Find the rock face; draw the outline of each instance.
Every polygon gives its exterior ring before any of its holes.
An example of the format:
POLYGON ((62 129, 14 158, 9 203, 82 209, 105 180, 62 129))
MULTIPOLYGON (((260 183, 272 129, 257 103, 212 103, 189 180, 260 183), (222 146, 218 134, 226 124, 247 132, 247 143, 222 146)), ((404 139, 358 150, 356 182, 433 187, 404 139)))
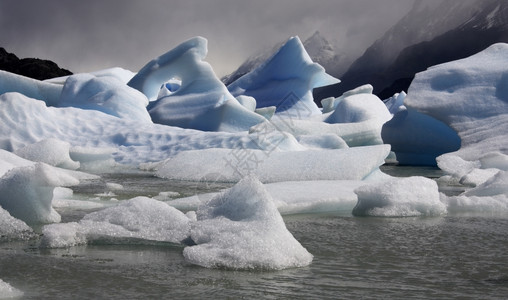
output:
POLYGON ((457 1, 416 1, 412 10, 370 47, 366 51, 363 56, 357 59, 341 78, 340 84, 316 90, 314 94, 316 101, 330 96, 339 96, 344 92, 361 85, 368 83, 374 85, 374 94, 378 95, 381 99, 385 99, 402 90, 406 91, 415 74, 425 70, 430 66, 467 57, 483 50, 494 43, 508 41, 508 2, 503 0, 457 1))
POLYGON ((3 48, 0 47, 0 69, 13 73, 36 79, 41 80, 70 75, 73 73, 68 70, 60 68, 57 64, 49 60, 44 60, 36 58, 26 58, 20 59, 14 54, 8 52, 3 48))

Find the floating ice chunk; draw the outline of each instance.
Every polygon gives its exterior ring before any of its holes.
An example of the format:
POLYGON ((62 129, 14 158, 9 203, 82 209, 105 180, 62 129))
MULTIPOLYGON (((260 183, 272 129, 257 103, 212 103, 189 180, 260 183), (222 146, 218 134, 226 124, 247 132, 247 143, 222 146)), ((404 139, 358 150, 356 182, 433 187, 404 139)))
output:
POLYGON ((40 246, 53 248, 60 247, 68 247, 96 241, 119 243, 120 242, 130 242, 137 240, 160 241, 164 242, 179 243, 189 237, 190 220, 186 215, 163 202, 145 197, 138 197, 120 202, 120 204, 95 212, 88 214, 79 222, 45 225, 43 229, 43 238, 40 246))
POLYGON ((402 109, 395 113, 392 119, 383 125, 381 135, 384 142, 391 145, 399 164, 414 165, 437 165, 436 157, 446 153, 455 151, 459 149, 461 144, 461 140, 455 131, 441 121, 437 120, 432 117, 418 112, 411 108, 407 109, 402 109))
POLYGON ((99 148, 85 147, 75 146, 70 149, 70 158, 80 163, 80 170, 87 171, 98 172, 111 171, 113 166, 114 168, 117 164, 113 158, 113 153, 118 150, 114 148, 99 148))
POLYGON ((438 187, 435 181, 422 177, 410 177, 406 178, 395 178, 382 182, 363 186, 354 191, 358 196, 358 202, 351 213, 356 216, 404 217, 413 216, 432 216, 441 215, 446 213, 446 207, 444 203, 440 201, 440 195, 438 191, 438 187))
POLYGON ((60 216, 53 208, 51 204, 53 197, 53 188, 59 186, 74 185, 80 183, 77 179, 57 169, 41 163, 30 166, 13 168, 0 178, 0 205, 14 217, 19 219, 29 224, 45 223, 60 222, 60 216))
POLYGON ((417 74, 410 87, 405 101, 405 105, 437 119, 452 127, 458 134, 461 139, 461 147, 458 151, 442 155, 438 160, 439 167, 446 165, 448 171, 464 177, 462 164, 453 166, 454 156, 459 157, 463 160, 474 164, 475 168, 479 168, 479 159, 487 153, 496 152, 504 153, 508 146, 508 82, 508 68, 506 62, 506 58, 508 54, 508 44, 499 44, 493 45, 481 52, 467 58, 431 67, 426 71, 417 74))
POLYGON ((277 113, 283 113, 289 116, 299 118, 306 118, 312 115, 322 114, 313 100, 312 94, 312 90, 317 87, 324 86, 340 82, 339 80, 325 73, 324 68, 312 61, 298 37, 292 37, 268 60, 250 72, 241 77, 229 85, 228 88, 234 96, 245 95, 251 96, 256 99, 258 107, 277 106, 277 113))
POLYGON ((77 74, 69 77, 66 81, 57 106, 62 107, 66 107, 70 106, 85 109, 97 110, 120 118, 130 119, 140 123, 151 123, 151 119, 146 109, 149 100, 140 92, 126 85, 113 77, 97 77, 90 74, 77 74))
MULTIPOLYGON (((350 212, 356 204, 358 199, 354 191, 358 187, 365 185, 365 181, 353 180, 322 180, 318 181, 289 181, 264 184, 264 186, 268 192, 281 215, 285 215, 305 213, 316 213, 342 211, 350 212)), ((200 205, 204 205, 213 198, 218 196, 221 192, 213 192, 175 199, 167 202, 170 205, 178 209, 186 211, 197 210, 200 205)))
POLYGON ((0 299, 11 299, 21 297, 25 294, 23 292, 13 287, 7 283, 0 279, 0 299))
POLYGON ((403 90, 401 93, 397 93, 395 94, 390 98, 383 101, 391 114, 394 115, 400 111, 407 109, 404 105, 404 100, 407 95, 403 90))
MULTIPOLYGON (((344 98, 339 102, 335 110, 325 120, 326 123, 335 124, 333 123, 344 124, 348 124, 342 127, 347 128, 356 125, 356 131, 350 132, 348 136, 353 136, 353 139, 366 134, 371 136, 371 141, 368 143, 363 141, 363 145, 374 144, 382 144, 381 132, 383 124, 392 118, 392 117, 386 107, 377 96, 370 94, 355 94, 344 98)), ((350 142, 349 142, 349 146, 357 146, 350 142)), ((345 137, 346 133, 341 135, 345 137)))
POLYGON ((11 92, 16 92, 24 94, 28 97, 40 100, 45 102, 49 105, 52 106, 57 104, 62 90, 62 86, 57 84, 41 81, 4 71, 0 70, 0 94, 11 92))
POLYGON ((502 214, 504 215, 508 213, 508 171, 498 171, 495 175, 481 184, 465 192, 458 196, 447 197, 446 200, 448 206, 448 210, 452 212, 480 212, 498 214, 502 214))
POLYGON ((196 181, 213 181, 217 179, 217 174, 221 174, 220 179, 227 182, 236 182, 248 174, 255 174, 263 183, 288 181, 325 180, 361 180, 383 164, 390 150, 389 145, 372 146, 330 150, 319 150, 268 152, 260 150, 246 149, 208 149, 182 152, 175 156, 160 163, 157 167, 156 175, 163 178, 196 181), (201 172, 195 172, 197 168, 201 172))
POLYGON ((181 44, 175 48, 148 63, 129 81, 128 85, 142 92, 152 101, 147 108, 154 122, 167 125, 210 131, 243 131, 256 124, 262 122, 264 118, 240 105, 214 73, 211 66, 203 60, 207 53, 207 40, 201 37, 195 37, 181 44), (177 90, 173 91, 163 98, 157 99, 161 86, 165 86, 167 82, 175 79, 181 81, 181 85, 177 90))
POLYGON ((358 199, 354 191, 358 187, 365 185, 365 181, 353 180, 342 180, 338 181, 326 180, 320 181, 300 181, 271 183, 265 185, 267 191, 271 195, 278 210, 283 215, 306 213, 315 213, 345 211, 350 212, 356 204, 358 199))
POLYGON ((350 96, 360 94, 372 94, 373 90, 373 86, 369 84, 367 84, 358 87, 354 89, 344 92, 340 97, 336 98, 331 97, 329 98, 324 99, 321 101, 323 108, 322 112, 325 113, 331 112, 335 110, 341 101, 350 96))
POLYGON ((0 205, 0 242, 12 240, 25 239, 35 236, 33 230, 24 222, 11 216, 8 211, 4 210, 0 205))
POLYGON ((376 121, 381 125, 392 118, 392 117, 388 110, 381 100, 377 96, 370 94, 355 94, 344 98, 339 102, 335 110, 325 121, 328 123, 356 123, 366 121, 376 121))
POLYGON ((332 134, 337 136, 345 142, 348 146, 352 147, 374 145, 383 144, 380 133, 381 129, 380 123, 376 121, 369 121, 354 123, 346 123, 330 124, 319 121, 311 120, 301 120, 286 118, 282 118, 277 115, 269 121, 271 122, 264 122, 250 128, 249 133, 264 136, 267 132, 273 134, 282 132, 291 134, 299 140, 303 136, 316 136, 332 134))
POLYGON ((191 239, 198 245, 186 247, 183 252, 185 259, 190 262, 205 267, 224 267, 234 269, 281 269, 306 266, 312 262, 313 257, 292 235, 287 229, 271 198, 260 182, 249 176, 241 181, 231 189, 213 199, 197 211, 197 221, 191 230, 191 239))
POLYGON ((72 160, 69 154, 70 148, 70 144, 53 138, 50 138, 24 147, 15 151, 15 154, 26 159, 37 162, 43 162, 50 165, 67 169, 71 169, 74 170, 80 168, 80 163, 72 160))

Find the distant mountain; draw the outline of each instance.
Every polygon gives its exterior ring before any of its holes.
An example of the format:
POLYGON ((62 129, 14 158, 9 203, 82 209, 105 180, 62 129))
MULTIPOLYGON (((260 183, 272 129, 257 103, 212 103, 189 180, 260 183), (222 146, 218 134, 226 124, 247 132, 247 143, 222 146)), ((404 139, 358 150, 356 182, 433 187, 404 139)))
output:
MULTIPOLYGON (((332 44, 317 31, 315 33, 303 42, 305 49, 313 61, 319 64, 325 68, 328 74, 335 76, 344 72, 348 65, 347 59, 342 54, 337 54, 332 44)), ((221 80, 225 85, 229 85, 237 79, 251 71, 274 55, 282 46, 287 41, 283 41, 278 43, 272 48, 261 52, 250 57, 236 70, 232 73, 223 77, 221 80)))
POLYGON ((416 2, 411 11, 370 47, 366 51, 363 55, 355 61, 344 75, 340 78, 342 82, 336 85, 323 88, 315 91, 315 99, 319 100, 331 96, 340 96, 343 92, 364 84, 369 83, 374 86, 374 93, 382 99, 388 98, 396 92, 407 89, 415 74, 437 64, 466 57, 476 53, 497 42, 508 42, 508 1, 502 0, 464 0, 460 1, 426 0, 416 2))
POLYGON ((36 58, 26 58, 20 59, 14 54, 8 52, 3 48, 0 47, 0 70, 4 70, 13 73, 36 79, 41 80, 70 75, 73 73, 61 68, 55 63, 49 60, 44 60, 36 58))

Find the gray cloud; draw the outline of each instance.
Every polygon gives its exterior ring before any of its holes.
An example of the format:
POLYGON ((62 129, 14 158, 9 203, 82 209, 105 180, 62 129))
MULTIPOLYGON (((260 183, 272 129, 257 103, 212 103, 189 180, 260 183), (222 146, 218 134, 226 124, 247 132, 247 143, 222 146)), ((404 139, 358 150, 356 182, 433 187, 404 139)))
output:
POLYGON ((360 54, 371 43, 402 17, 412 6, 413 0, 271 0, 244 1, 232 0, 179 0, 175 1, 153 0, 148 1, 118 0, 63 1, 57 0, 33 1, 21 0, 0 0, 0 45, 21 57, 37 57, 50 59, 75 72, 91 71, 116 66, 136 71, 152 58, 164 53, 185 40, 197 35, 206 37, 209 42, 208 60, 220 76, 234 70, 247 57, 263 48, 269 47, 291 36, 299 35, 303 40, 317 30, 338 45, 344 52, 360 54))

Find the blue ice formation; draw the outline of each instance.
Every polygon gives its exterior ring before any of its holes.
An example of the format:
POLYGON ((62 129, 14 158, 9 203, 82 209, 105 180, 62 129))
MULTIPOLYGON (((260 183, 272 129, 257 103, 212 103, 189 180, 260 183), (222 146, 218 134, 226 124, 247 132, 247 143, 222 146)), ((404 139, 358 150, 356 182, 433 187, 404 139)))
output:
POLYGON ((263 121, 263 117, 243 107, 229 92, 222 82, 218 79, 210 65, 203 60, 207 53, 207 40, 201 37, 195 37, 181 44, 175 48, 148 63, 129 81, 128 85, 144 93, 151 102, 147 107, 153 122, 168 125, 207 131, 245 131, 250 127, 263 121), (158 98, 162 86, 167 92, 162 94, 162 98, 158 98), (173 84, 179 82, 180 86, 173 84))
POLYGON ((140 123, 151 123, 151 119, 146 109, 148 104, 148 100, 145 95, 134 89, 127 86, 119 80, 113 77, 99 77, 89 74, 77 74, 69 77, 66 80, 58 102, 56 106, 61 107, 75 107, 85 109, 96 110, 121 118, 134 120, 140 123))
POLYGON ((228 86, 229 91, 235 96, 244 95, 251 96, 255 98, 259 107, 277 106, 277 113, 283 113, 288 116, 294 118, 304 118, 321 114, 320 110, 313 100, 312 91, 315 87, 320 87, 340 82, 339 80, 327 74, 322 66, 312 61, 298 37, 292 37, 269 59, 264 63, 235 81, 228 86))
POLYGON ((421 113, 411 108, 402 109, 395 114, 392 119, 383 125, 381 134, 384 142, 391 145, 393 151, 399 164, 408 165, 422 165, 437 166, 436 158, 442 154, 455 151, 459 149, 461 144, 460 138, 455 131, 444 123, 430 116, 421 113))

